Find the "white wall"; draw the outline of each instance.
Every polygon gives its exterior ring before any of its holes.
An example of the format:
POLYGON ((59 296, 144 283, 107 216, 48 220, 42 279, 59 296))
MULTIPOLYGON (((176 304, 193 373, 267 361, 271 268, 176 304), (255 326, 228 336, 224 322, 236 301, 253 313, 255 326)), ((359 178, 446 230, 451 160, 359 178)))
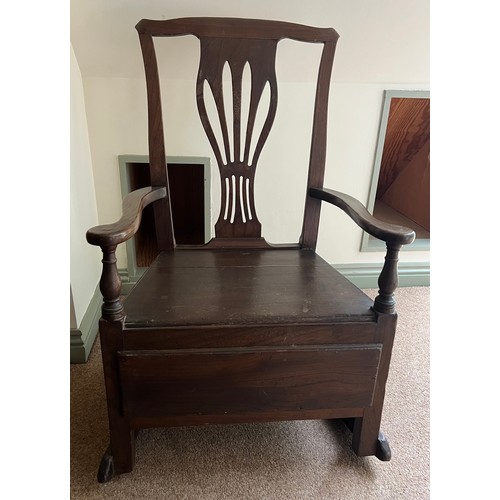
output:
MULTIPOLYGON (((429 8, 427 2, 381 0, 377 2, 358 0, 347 2, 317 0, 304 8, 304 3, 293 0, 285 3, 257 1, 248 6, 233 2, 211 2, 209 6, 192 1, 174 2, 164 11, 153 2, 126 2, 122 15, 110 24, 104 37, 106 21, 118 4, 113 0, 106 11, 94 12, 91 20, 88 3, 78 0, 73 15, 77 25, 73 35, 82 67, 99 216, 102 223, 112 222, 120 216, 121 198, 117 157, 121 154, 147 154, 147 126, 145 85, 139 43, 133 26, 141 18, 165 18, 192 15, 219 15, 279 19, 319 26, 333 26, 341 35, 334 65, 330 107, 327 163, 325 185, 350 194, 367 204, 373 165, 384 89, 429 89, 429 8)), ((279 80, 278 112, 274 127, 261 156, 256 176, 256 208, 266 239, 272 242, 297 241, 300 233, 307 163, 309 155, 310 128, 319 46, 284 41, 279 44, 277 68, 279 80)), ((219 182, 216 165, 197 113, 194 92, 199 46, 194 36, 160 40, 157 46, 159 57, 176 64, 182 62, 186 69, 160 73, 165 92, 163 99, 167 155, 210 156, 214 174, 212 180, 212 216, 215 223, 219 209, 219 182)), ((382 262, 383 252, 360 253, 361 231, 341 210, 324 205, 317 251, 330 263, 382 262)), ((429 252, 402 252, 400 261, 429 261, 429 252)), ((118 266, 126 267, 125 246, 118 249, 118 266)))
POLYGON ((92 247, 86 242, 85 235, 86 230, 98 224, 98 219, 93 174, 82 80, 77 61, 71 46, 70 83, 70 224, 70 278, 71 282, 70 295, 70 314, 72 328, 80 324, 98 283, 100 275, 100 249, 92 247))
MULTIPOLYGON (((71 40, 84 77, 90 76, 132 78, 143 78, 143 71, 137 34, 133 26, 141 19, 166 19, 189 16, 211 16, 273 19, 324 27, 334 27, 340 35, 339 50, 336 59, 335 69, 337 82, 429 82, 429 14, 430 6, 428 0, 332 0, 253 0, 249 2, 239 2, 232 0, 172 0, 160 2, 156 0, 71 0, 71 40)), ((307 70, 313 67, 308 60, 302 57, 300 48, 293 51, 307 70)), ((173 62, 184 62, 185 53, 177 52, 170 57, 173 62)), ((191 78, 190 73, 177 68, 181 78, 191 78)), ((178 38, 179 44, 184 43, 185 38, 178 38)))
MULTIPOLYGON (((296 242, 300 235, 309 152, 311 109, 315 86, 307 83, 287 83, 280 86, 278 111, 274 127, 259 161, 256 177, 256 209, 263 226, 263 235, 271 242, 296 242)), ((93 151, 98 211, 103 222, 112 222, 120 217, 121 197, 117 156, 121 154, 147 154, 147 131, 146 98, 144 82, 138 79, 106 78, 88 78, 84 80, 91 143, 93 151)), ((373 166, 384 88, 416 88, 416 85, 378 84, 333 84, 330 109, 327 163, 325 179, 325 186, 348 193, 367 204, 373 166)), ((177 156, 211 156, 212 174, 212 223, 218 218, 220 190, 216 164, 201 126, 193 97, 193 82, 171 80, 163 82, 167 88, 167 95, 164 101, 165 117, 176 118, 166 121, 167 154, 177 156)), ((359 252, 362 231, 339 209, 324 205, 321 220, 318 252, 330 263, 380 262, 384 255, 376 252, 359 252)), ((401 252, 401 262, 429 261, 429 252, 401 252)), ((126 267, 125 245, 120 245, 118 255, 118 267, 126 267)), ((429 88, 422 84, 417 88, 429 88)))

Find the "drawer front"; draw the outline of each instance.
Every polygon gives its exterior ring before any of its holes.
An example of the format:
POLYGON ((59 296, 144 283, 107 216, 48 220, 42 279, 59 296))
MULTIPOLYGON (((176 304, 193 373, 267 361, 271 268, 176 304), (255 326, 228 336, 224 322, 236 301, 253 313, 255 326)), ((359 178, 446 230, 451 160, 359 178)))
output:
POLYGON ((312 346, 283 349, 272 348, 150 351, 126 351, 118 353, 123 393, 123 411, 127 417, 159 417, 163 415, 225 415, 264 412, 294 412, 340 408, 357 408, 371 406, 381 349, 379 344, 367 346, 312 346))

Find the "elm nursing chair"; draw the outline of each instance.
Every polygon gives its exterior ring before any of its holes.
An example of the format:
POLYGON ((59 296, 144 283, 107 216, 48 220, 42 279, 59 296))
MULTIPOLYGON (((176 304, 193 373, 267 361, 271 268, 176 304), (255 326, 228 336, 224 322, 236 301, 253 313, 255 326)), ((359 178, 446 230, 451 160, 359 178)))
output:
POLYGON ((351 430, 353 453, 389 461, 391 453, 386 437, 379 429, 396 325, 394 291, 397 286, 398 250, 415 239, 413 230, 376 220, 354 197, 323 187, 326 151, 328 98, 333 60, 338 34, 332 28, 318 28, 277 21, 224 18, 186 18, 169 20, 142 20, 136 25, 144 58, 147 92, 151 186, 132 191, 123 199, 123 214, 118 222, 89 229, 86 241, 103 249, 103 268, 100 286, 103 297, 102 316, 99 325, 109 421, 110 444, 97 471, 100 483, 133 470, 136 433, 143 428, 316 419, 342 419, 351 430), (221 206, 213 237, 208 243, 196 246, 177 246, 173 229, 164 140, 158 69, 153 38, 193 35, 200 40, 200 60, 196 83, 196 100, 201 121, 220 172, 221 206), (258 161, 277 112, 278 92, 275 59, 278 43, 284 39, 322 45, 317 82, 305 201, 302 233, 297 243, 274 245, 262 238, 258 207, 254 201, 254 183, 258 161), (379 280, 379 295, 372 300, 315 253, 322 202, 338 207, 366 232, 386 242, 387 252, 379 280), (140 226, 142 210, 152 203, 159 254, 126 298, 121 297, 121 283, 115 256, 116 246, 134 236, 140 226), (247 64, 251 72, 251 92, 246 124, 242 118, 242 75, 247 64), (230 124, 223 93, 223 68, 228 63, 231 72, 233 120, 230 124), (262 128, 255 127, 256 117, 265 85, 271 90, 262 128), (205 104, 209 87, 217 108, 217 125, 210 118, 205 104), (222 141, 213 131, 220 126, 222 141), (249 150, 252 139, 256 145, 252 155, 249 150))

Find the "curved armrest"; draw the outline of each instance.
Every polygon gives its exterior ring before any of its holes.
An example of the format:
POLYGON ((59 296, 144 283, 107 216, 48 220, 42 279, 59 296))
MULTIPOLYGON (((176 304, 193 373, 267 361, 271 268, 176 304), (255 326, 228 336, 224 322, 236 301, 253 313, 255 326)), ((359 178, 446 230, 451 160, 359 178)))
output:
POLYGON ((347 214, 363 229, 371 235, 387 243, 403 245, 408 244, 413 242, 415 238, 415 232, 411 229, 401 226, 388 223, 381 221, 370 214, 364 206, 356 199, 346 194, 329 189, 323 188, 311 188, 309 191, 310 196, 330 203, 339 207, 347 214))
POLYGON ((122 210, 122 217, 115 223, 93 227, 87 231, 86 236, 88 243, 98 246, 109 246, 116 245, 125 241, 132 237, 137 231, 139 227, 142 215, 142 210, 149 204, 153 202, 166 197, 166 187, 146 187, 134 191, 130 193, 123 199, 122 210))

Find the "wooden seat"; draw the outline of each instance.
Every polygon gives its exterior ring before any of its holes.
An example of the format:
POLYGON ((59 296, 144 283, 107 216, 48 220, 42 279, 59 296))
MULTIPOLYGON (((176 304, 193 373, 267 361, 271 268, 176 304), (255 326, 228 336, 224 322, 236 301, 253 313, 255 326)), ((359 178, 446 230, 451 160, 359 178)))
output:
POLYGON ((100 285, 104 300, 99 324, 111 440, 98 471, 99 482, 133 470, 136 432, 148 427, 305 419, 343 419, 353 432, 352 447, 358 456, 376 455, 381 461, 390 459, 390 447, 379 429, 396 323, 394 292, 397 285, 397 263, 400 246, 413 242, 414 231, 379 221, 369 214, 360 202, 346 194, 323 187, 330 78, 338 34, 331 28, 316 28, 277 21, 216 18, 191 18, 160 21, 142 20, 137 25, 145 65, 148 102, 149 151, 151 186, 132 192, 123 200, 123 215, 118 222, 89 229, 86 240, 103 250, 103 271, 100 285), (169 37, 193 35, 200 40, 200 63, 196 83, 196 100, 201 120, 220 173, 221 203, 214 238, 205 245, 184 247, 176 245, 172 221, 163 131, 161 96, 153 37, 169 37), (254 196, 254 180, 259 158, 271 129, 278 106, 278 87, 275 66, 277 44, 284 38, 323 45, 314 108, 309 169, 304 206, 303 230, 298 242, 276 246, 263 239, 254 196), (363 230, 387 243, 387 253, 379 281, 380 290, 374 302, 315 253, 322 201, 339 207, 363 230), (156 237, 160 253, 123 302, 115 255, 117 245, 134 236, 140 224, 142 211, 150 203, 154 208, 156 237), (247 120, 243 124, 242 97, 243 72, 247 64, 251 73, 251 92, 247 120), (264 88, 269 88, 269 103, 264 107, 264 125, 256 128, 256 118, 264 88), (223 73, 226 66, 231 73, 232 99, 224 100, 223 73), (217 116, 209 118, 205 103, 210 94, 216 104, 217 116), (226 102, 232 102, 232 113, 227 113, 226 102), (217 138, 213 127, 220 127, 221 137, 217 138))
POLYGON ((161 253, 126 299, 125 306, 127 312, 125 327, 208 325, 315 324, 349 321, 376 321, 376 313, 371 309, 373 301, 311 250, 239 250, 180 250, 161 253))

